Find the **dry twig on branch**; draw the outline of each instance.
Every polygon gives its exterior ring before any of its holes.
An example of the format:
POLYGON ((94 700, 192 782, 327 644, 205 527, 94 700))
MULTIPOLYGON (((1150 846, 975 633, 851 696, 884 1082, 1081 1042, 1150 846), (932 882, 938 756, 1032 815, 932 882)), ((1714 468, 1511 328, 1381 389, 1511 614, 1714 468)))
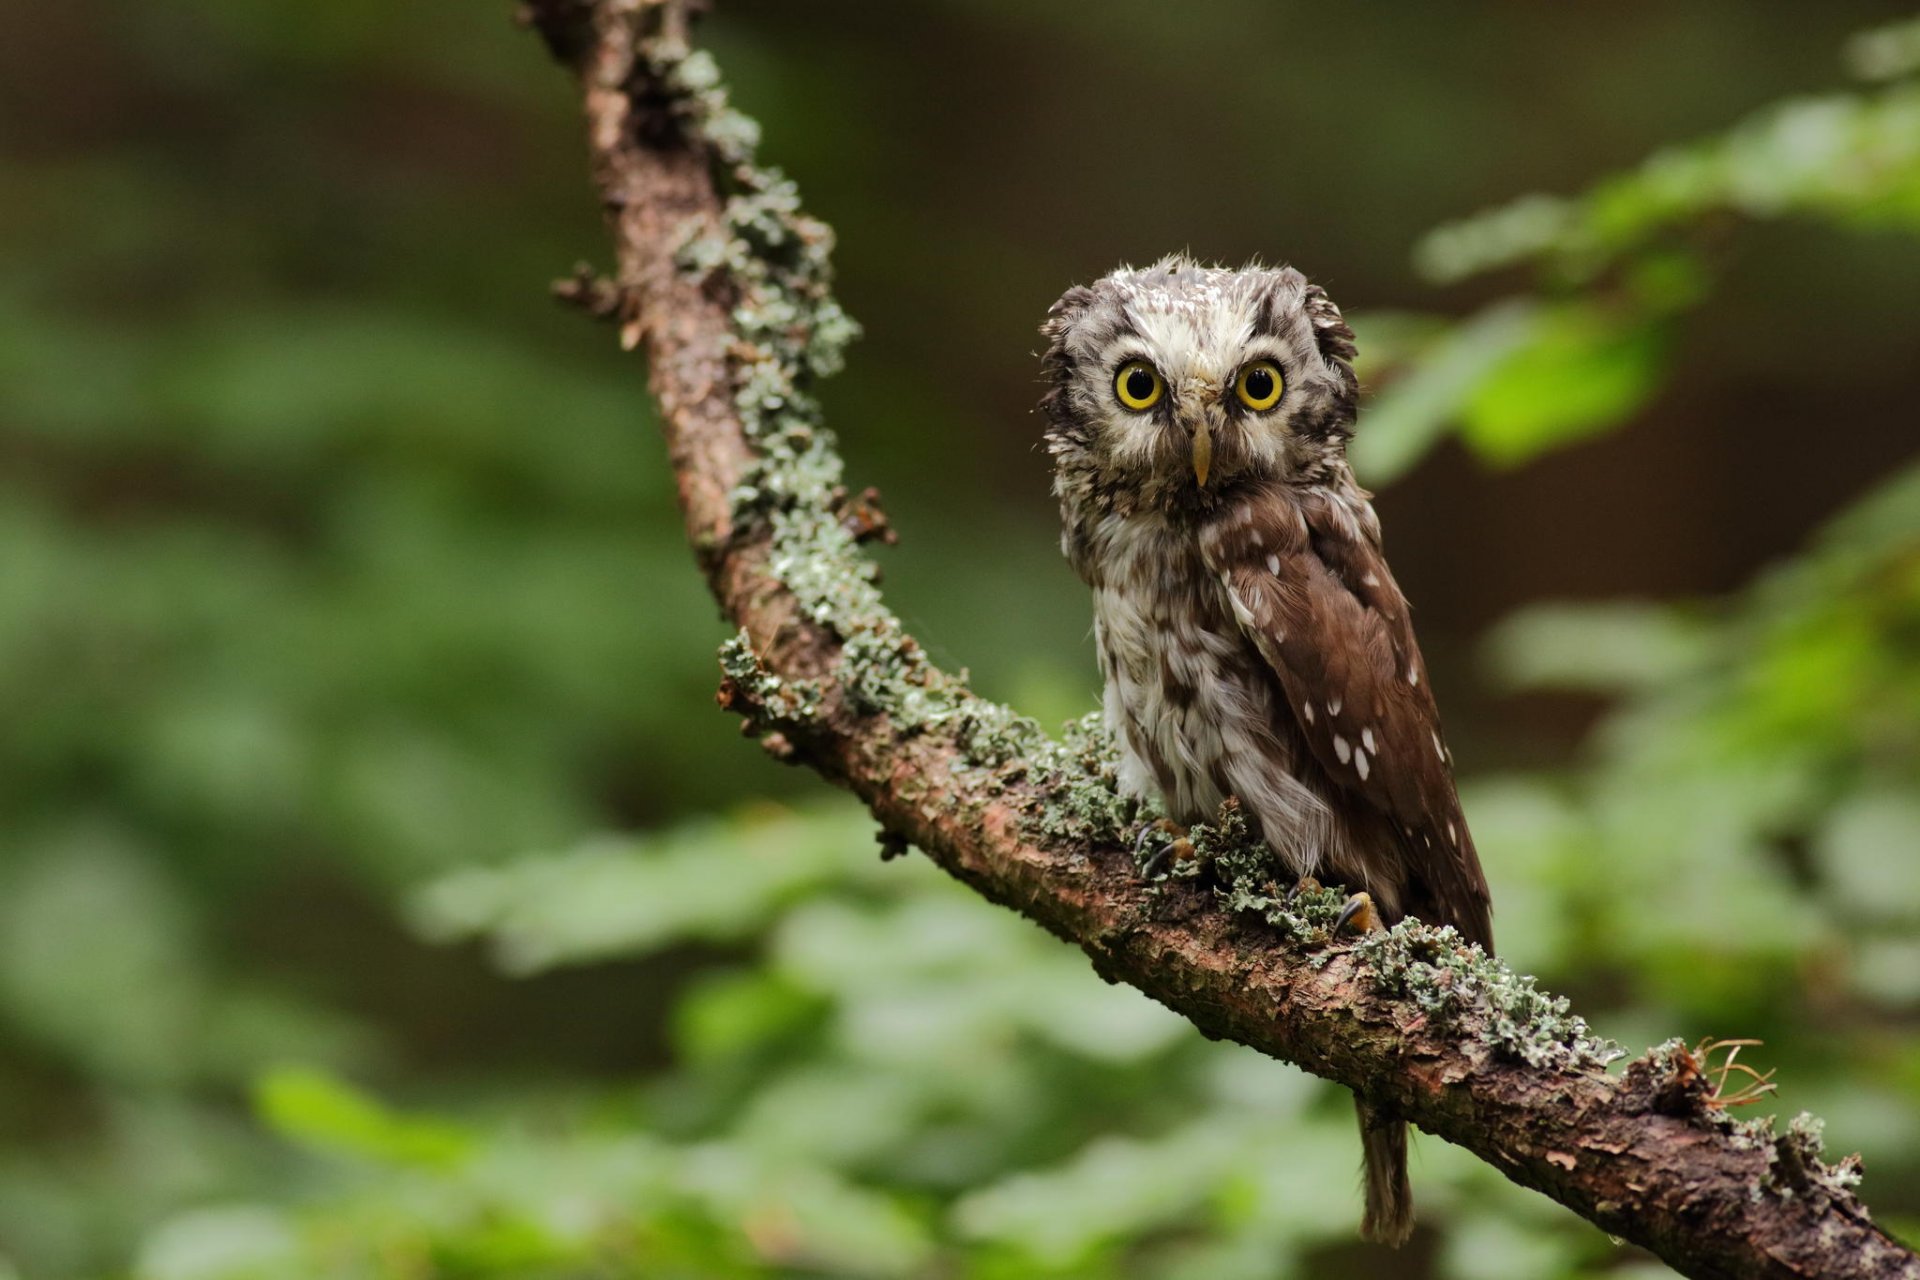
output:
POLYGON ((1330 938, 1334 897, 1282 900, 1266 881, 1266 862, 1232 813, 1195 834, 1209 871, 1145 884, 1127 850, 1135 813, 1114 788, 1111 753, 1091 722, 1060 743, 934 666, 885 607, 860 542, 890 533, 871 493, 850 495, 808 389, 836 367, 853 327, 828 294, 829 230, 801 213, 792 186, 755 164, 753 123, 728 108, 712 61, 689 45, 689 0, 530 0, 524 16, 583 85, 592 177, 613 231, 617 268, 609 281, 582 274, 560 293, 618 324, 624 346, 644 348, 690 540, 718 603, 740 632, 723 650, 720 700, 767 749, 856 792, 879 821, 888 850, 912 844, 964 882, 1085 950, 1102 977, 1135 986, 1216 1037, 1232 1039, 1346 1086, 1478 1155, 1508 1176, 1697 1277, 1920 1277, 1920 1259, 1874 1226, 1851 1190, 1857 1162, 1822 1163, 1816 1122, 1796 1121, 1784 1134, 1729 1119, 1710 1075, 1678 1041, 1652 1050, 1615 1076, 1604 1069, 1616 1052, 1529 980, 1417 921, 1353 944, 1330 938))

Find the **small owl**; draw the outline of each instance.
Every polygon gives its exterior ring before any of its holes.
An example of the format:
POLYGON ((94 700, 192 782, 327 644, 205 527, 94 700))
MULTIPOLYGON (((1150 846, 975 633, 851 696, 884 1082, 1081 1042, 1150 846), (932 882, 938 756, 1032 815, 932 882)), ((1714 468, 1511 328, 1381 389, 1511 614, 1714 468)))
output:
MULTIPOLYGON (((1489 891, 1459 803, 1432 693, 1404 599, 1383 557, 1378 519, 1345 459, 1357 412, 1353 334, 1326 293, 1292 268, 1225 270, 1172 256, 1144 270, 1124 269, 1065 294, 1048 312, 1045 411, 1067 559, 1092 590, 1106 720, 1120 747, 1122 787, 1159 800, 1174 823, 1210 819, 1231 795, 1291 871, 1356 889, 1347 914, 1386 925, 1409 913, 1492 949, 1489 891)), ((1405 1122, 1362 1105, 1367 1237, 1398 1245, 1412 1231, 1405 1122)))

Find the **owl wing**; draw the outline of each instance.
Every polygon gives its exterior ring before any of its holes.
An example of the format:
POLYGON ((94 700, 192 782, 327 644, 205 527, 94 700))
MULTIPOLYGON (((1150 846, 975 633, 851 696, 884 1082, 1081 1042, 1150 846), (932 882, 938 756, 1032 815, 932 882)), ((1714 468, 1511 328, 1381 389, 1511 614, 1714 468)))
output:
POLYGON ((1450 924, 1491 951, 1490 893, 1460 806, 1427 673, 1412 630, 1410 609, 1386 565, 1361 496, 1348 501, 1321 491, 1288 486, 1260 488, 1202 537, 1202 554, 1228 590, 1236 620, 1277 678, 1312 754, 1336 787, 1390 819, 1408 863, 1410 905, 1431 923, 1450 924))

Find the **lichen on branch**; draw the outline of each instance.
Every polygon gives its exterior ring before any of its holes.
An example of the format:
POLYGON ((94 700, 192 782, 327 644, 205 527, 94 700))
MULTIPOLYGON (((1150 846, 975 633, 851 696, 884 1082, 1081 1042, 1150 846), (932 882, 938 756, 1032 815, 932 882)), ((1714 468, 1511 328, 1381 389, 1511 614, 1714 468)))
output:
POLYGON ((1333 937, 1337 894, 1283 895, 1281 869, 1232 807, 1191 833, 1200 857, 1148 878, 1129 849, 1145 807, 1118 791, 1113 747, 1094 715, 1057 738, 936 666, 886 606, 864 543, 889 532, 871 492, 853 496, 812 388, 839 368, 856 327, 831 297, 829 229, 803 214, 792 182, 756 162, 757 127, 730 106, 714 61, 687 43, 688 0, 531 0, 525 15, 582 80, 594 178, 613 229, 618 267, 605 282, 582 276, 557 291, 620 324, 623 344, 644 347, 693 548, 736 635, 721 648, 721 704, 771 751, 855 791, 879 820, 887 850, 911 843, 960 879, 1086 950, 1101 976, 1134 985, 1215 1036, 1234 1039, 1354 1089, 1697 1277, 1920 1276, 1920 1260, 1872 1226, 1850 1188, 1856 1166, 1822 1162, 1816 1121, 1796 1121, 1785 1134, 1730 1120, 1685 1047, 1661 1046, 1609 1076, 1618 1048, 1594 1036, 1567 1004, 1446 930, 1410 921, 1356 943, 1333 937))

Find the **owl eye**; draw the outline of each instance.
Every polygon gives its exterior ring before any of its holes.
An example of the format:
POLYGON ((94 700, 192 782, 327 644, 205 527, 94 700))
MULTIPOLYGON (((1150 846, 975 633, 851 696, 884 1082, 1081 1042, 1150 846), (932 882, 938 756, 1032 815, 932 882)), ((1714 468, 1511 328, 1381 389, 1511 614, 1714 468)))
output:
POLYGON ((1122 365, 1117 372, 1114 385, 1117 398, 1128 410, 1144 411, 1155 405, 1162 397, 1165 387, 1164 380, 1151 364, 1143 360, 1134 360, 1122 365))
POLYGON ((1245 366, 1239 373, 1235 381, 1235 391, 1241 403, 1250 409, 1263 412, 1271 409, 1279 402, 1284 390, 1283 378, 1277 365, 1271 360, 1260 360, 1245 366))

